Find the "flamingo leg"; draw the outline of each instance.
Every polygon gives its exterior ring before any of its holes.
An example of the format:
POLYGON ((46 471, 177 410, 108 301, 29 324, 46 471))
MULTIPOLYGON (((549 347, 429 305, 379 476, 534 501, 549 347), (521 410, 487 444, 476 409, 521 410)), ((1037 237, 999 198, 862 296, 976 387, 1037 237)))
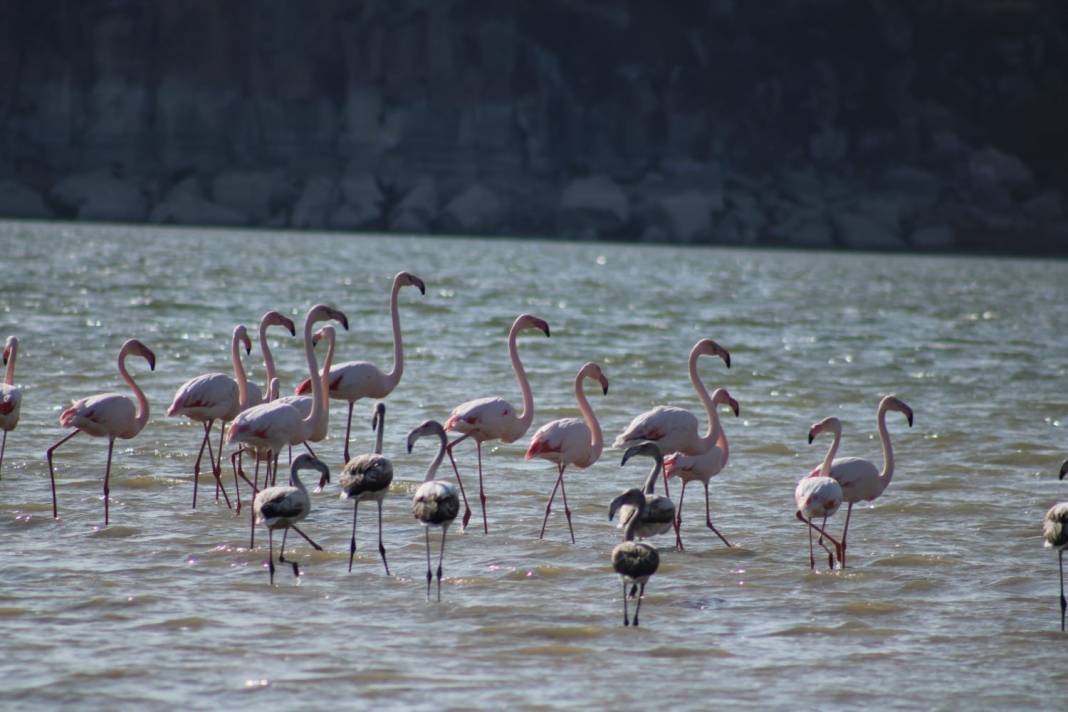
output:
MULTIPOLYGON (((834 555, 824 542, 822 533, 816 542, 828 553, 829 566, 830 570, 834 568, 834 555)), ((827 522, 828 516, 824 515, 821 525, 821 528, 825 530, 827 522)))
POLYGON ((665 491, 665 496, 669 498, 670 500, 670 494, 668 484, 667 477, 662 477, 665 491))
POLYGON ((1063 558, 1063 548, 1058 553, 1060 573, 1060 585, 1061 591, 1060 596, 1061 616, 1062 632, 1065 632, 1065 619, 1066 607, 1068 607, 1068 602, 1065 597, 1064 592, 1063 558))
POLYGON ((624 579, 622 582, 624 617, 624 625, 629 627, 629 621, 627 599, 627 591, 626 582, 624 579))
POLYGON ((354 500, 354 508, 352 532, 350 542, 350 557, 348 571, 351 572, 353 560, 356 549, 356 529, 358 506, 358 500, 354 500))
POLYGON ((279 562, 284 563, 288 563, 292 566, 295 578, 300 576, 299 568, 297 562, 293 560, 287 561, 284 557, 284 549, 289 529, 289 527, 284 529, 283 535, 283 539, 281 543, 279 558, 279 562))
POLYGON ((386 557, 385 547, 384 546, 382 536, 382 500, 378 499, 378 506, 379 552, 383 562, 387 576, 391 575, 390 574, 386 557))
POLYGON ((317 459, 318 459, 317 455, 306 440, 302 444, 308 452, 310 454, 317 459))
MULTIPOLYGON (((216 481, 215 496, 216 503, 218 501, 220 489, 229 510, 233 508, 221 479, 221 470, 222 444, 220 438, 219 461, 217 464, 214 456, 209 438, 207 442, 209 457, 212 463, 212 473, 216 481)), ((208 430, 209 432, 212 425, 212 421, 209 421, 208 430)), ((220 426, 221 431, 223 426, 220 426)))
POLYGON ((551 505, 555 497, 555 495, 560 484, 562 476, 562 468, 559 468, 558 477, 555 483, 549 499, 545 508, 545 513, 539 539, 543 539, 548 517, 551 511, 551 505))
POLYGON ((560 478, 560 485, 562 497, 563 497, 565 514, 568 522, 572 545, 575 544, 575 539, 573 531, 571 512, 568 505, 566 497, 566 490, 564 480, 564 471, 565 467, 561 465, 560 478))
POLYGON ((429 527, 424 527, 426 544, 427 567, 426 576, 427 587, 426 594, 426 600, 429 604, 430 598, 431 583, 433 578, 431 564, 430 544, 429 535, 429 527))
POLYGON ((636 609, 635 614, 633 618, 633 624, 636 628, 639 624, 639 615, 642 599, 644 595, 644 589, 646 584, 642 583, 640 586, 636 609))
POLYGON ((196 504, 197 498, 200 469, 202 458, 208 439, 208 434, 210 426, 207 421, 204 424, 205 433, 200 445, 198 456, 194 464, 194 489, 192 505, 192 509, 196 509, 196 504))
MULTIPOLYGON (((239 477, 244 478, 244 474, 240 469, 240 456, 241 450, 237 450, 230 458, 234 476, 236 507, 235 516, 239 515, 241 510, 241 501, 239 487, 239 477)), ((245 478, 247 483, 247 478, 245 478)))
POLYGON ((318 551, 323 551, 322 547, 315 542, 311 539, 299 528, 295 525, 290 525, 289 529, 290 528, 295 531, 311 545, 314 549, 318 551))
POLYGON ((795 515, 797 519, 818 532, 833 544, 840 561, 841 555, 841 544, 834 538, 830 535, 822 528, 814 524, 811 520, 804 517, 800 511, 796 511, 795 515))
POLYGON ((53 456, 54 451, 82 431, 76 428, 73 432, 59 440, 46 451, 46 455, 49 467, 51 486, 53 509, 53 517, 58 519, 58 512, 54 473, 53 456))
POLYGON ((723 542, 729 549, 732 545, 713 525, 711 521, 710 512, 708 482, 704 482, 704 488, 706 504, 706 521, 707 525, 723 542))
POLYGON ((807 528, 810 547, 810 569, 813 570, 815 569, 814 551, 813 543, 813 539, 812 528, 807 528))
POLYGON ((0 471, 2 471, 2 467, 4 454, 6 447, 7 430, 3 432, 2 440, 0 440, 0 471))
POLYGON ((349 401, 348 408, 348 414, 344 450, 344 460, 347 464, 350 459, 350 451, 349 446, 351 429, 351 425, 354 403, 354 401, 349 401))
POLYGON ((472 513, 467 500, 463 484, 454 458, 452 452, 453 448, 469 436, 469 434, 465 434, 455 440, 447 446, 446 450, 454 471, 461 493, 464 503, 465 511, 462 520, 461 531, 465 530, 471 517, 472 513))
POLYGON ((209 435, 210 431, 213 426, 213 421, 208 421, 205 435, 207 448, 212 469, 212 474, 216 477, 215 494, 215 500, 217 503, 219 496, 219 484, 217 476, 217 468, 214 454, 209 435))
POLYGON ((269 558, 268 560, 269 566, 270 584, 273 585, 273 581, 275 570, 273 551, 273 530, 268 528, 269 536, 269 558))
POLYGON ((112 437, 109 442, 106 468, 103 488, 105 515, 105 526, 109 525, 109 496, 110 490, 109 486, 110 470, 113 452, 114 438, 112 437))
POLYGON ((488 526, 486 512, 486 497, 484 493, 483 482, 483 473, 481 453, 481 442, 476 440, 476 446, 478 462, 479 478, 479 494, 480 498, 483 522, 484 522, 484 534, 488 534, 488 526))
POLYGON ((683 501, 684 501, 685 488, 689 481, 683 479, 680 492, 680 499, 676 509, 675 525, 676 535, 676 546, 677 550, 682 551, 684 550, 683 544, 681 538, 681 517, 683 501))
POLYGON ((845 559, 847 544, 847 535, 853 503, 851 501, 848 505, 846 518, 841 539, 841 550, 840 563, 842 568, 845 569, 845 559))
POLYGON ((439 560, 436 573, 437 585, 437 601, 440 602, 441 598, 441 583, 443 571, 442 565, 447 531, 447 527, 443 527, 439 555, 439 560))

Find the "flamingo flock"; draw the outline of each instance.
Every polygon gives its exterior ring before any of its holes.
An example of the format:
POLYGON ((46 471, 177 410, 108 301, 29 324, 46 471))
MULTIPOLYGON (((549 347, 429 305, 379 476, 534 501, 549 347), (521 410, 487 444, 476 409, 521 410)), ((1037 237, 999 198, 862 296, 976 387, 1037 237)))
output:
MULTIPOLYGON (((296 562, 285 558, 286 539, 291 528, 315 549, 322 549, 297 526, 310 514, 314 498, 298 474, 308 469, 319 473, 318 491, 330 482, 330 469, 311 447, 329 434, 329 399, 348 403, 339 498, 353 503, 348 569, 353 570, 359 502, 377 504, 379 553, 387 577, 390 573, 383 537, 382 510, 394 481, 394 465, 385 453, 385 399, 398 387, 405 367, 398 303, 399 290, 410 285, 426 295, 423 279, 402 271, 393 278, 390 295, 394 362, 388 372, 364 360, 333 365, 338 333, 330 321, 349 329, 347 315, 323 303, 309 308, 302 325, 307 378, 295 387, 293 396, 282 397, 267 336, 270 327, 282 327, 295 336, 295 323, 277 311, 266 312, 257 327, 267 380, 264 389, 248 379, 241 355, 251 356, 252 341, 244 324, 233 327, 230 342, 231 374, 213 371, 190 379, 177 389, 166 415, 195 421, 202 431, 192 467, 194 510, 205 451, 218 496, 233 508, 221 475, 225 445, 237 448, 231 453, 237 511, 242 510, 238 479, 252 487, 251 549, 257 525, 267 528, 269 581, 275 583, 274 531, 283 530, 277 562, 291 564, 295 576, 302 574, 296 562), (376 436, 373 452, 351 456, 352 416, 357 400, 376 399, 371 426, 376 436), (276 482, 283 450, 289 451, 289 482, 276 482), (244 455, 255 457, 256 469, 251 481, 241 466, 244 455), (328 342, 321 366, 315 349, 320 340, 328 342), (214 423, 219 422, 217 448, 212 445, 214 423), (292 458, 292 446, 302 446, 308 451, 292 458)), ((630 487, 609 503, 609 520, 618 518, 624 539, 611 552, 610 563, 623 582, 624 625, 637 626, 644 588, 659 567, 660 553, 647 539, 674 530, 676 550, 683 551, 682 508, 687 485, 699 481, 705 493, 705 525, 727 547, 734 546, 713 523, 709 483, 728 466, 730 449, 719 409, 725 407, 739 417, 740 405, 725 387, 709 390, 697 371, 701 356, 712 356, 731 366, 730 352, 712 339, 702 338, 689 350, 688 377, 708 420, 703 435, 698 417, 685 408, 662 404, 638 415, 614 438, 612 447, 624 452, 621 465, 640 455, 652 459, 652 468, 640 487, 630 487), (681 483, 677 501, 671 498, 668 482, 676 477, 681 483), (656 478, 663 478, 664 496, 656 495, 656 478), (638 596, 632 620, 627 599, 638 596)), ((440 602, 446 534, 458 516, 464 531, 472 515, 453 450, 466 439, 475 443, 483 534, 489 533, 482 447, 487 442, 515 443, 530 430, 535 418, 533 390, 519 355, 518 338, 526 330, 550 335, 549 323, 535 315, 519 314, 506 335, 507 352, 521 396, 520 410, 500 396, 469 400, 455 407, 444 421, 427 420, 408 434, 406 444, 409 454, 419 439, 432 436, 440 446, 410 501, 413 518, 424 528, 426 548, 426 597, 429 602, 435 575, 431 554, 430 529, 441 530, 436 574, 437 598, 440 602), (447 455, 456 483, 437 479, 438 470, 447 455)), ((821 463, 796 483, 794 516, 804 524, 809 537, 809 568, 816 569, 815 545, 822 547, 831 570, 845 570, 852 505, 883 496, 894 476, 895 457, 886 420, 888 412, 900 412, 911 428, 914 418, 912 408, 895 395, 887 395, 877 404, 876 424, 883 455, 882 467, 856 457, 837 458, 843 425, 835 416, 822 419, 809 429, 809 442, 828 432, 833 438, 821 463), (845 503, 847 510, 840 536, 829 534, 827 523, 845 503)), ((143 342, 131 338, 118 350, 118 373, 133 394, 107 393, 80 399, 61 412, 60 424, 73 430, 46 449, 54 517, 58 517, 54 453, 80 433, 109 440, 103 480, 104 525, 110 524, 110 478, 115 440, 132 440, 147 425, 150 411, 147 397, 126 367, 129 356, 140 357, 154 372, 157 357, 143 342)), ((579 416, 554 419, 535 430, 524 457, 544 459, 556 465, 556 478, 545 505, 539 539, 544 538, 558 491, 561 497, 571 543, 577 541, 564 478, 568 468, 586 470, 598 464, 604 449, 604 433, 584 388, 593 381, 607 398, 610 384, 602 365, 588 361, 576 372, 573 389, 579 416)), ((0 386, 0 476, 9 432, 18 426, 22 394, 13 379, 20 340, 9 335, 3 349, 4 381, 0 386)), ((1061 626, 1064 631, 1066 610, 1062 556, 1068 545, 1068 501, 1052 506, 1043 520, 1044 545, 1057 550, 1061 571, 1061 626)))

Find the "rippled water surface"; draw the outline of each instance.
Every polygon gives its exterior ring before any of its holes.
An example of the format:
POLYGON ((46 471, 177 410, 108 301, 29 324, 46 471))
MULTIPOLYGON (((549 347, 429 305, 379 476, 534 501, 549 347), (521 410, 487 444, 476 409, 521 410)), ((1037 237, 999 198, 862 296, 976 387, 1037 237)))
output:
MULTIPOLYGON (((21 424, 8 438, 0 492, 0 615, 4 644, 0 665, 8 704, 87 709, 263 707, 537 708, 566 705, 607 708, 785 708, 1060 709, 1068 686, 1067 637, 1059 632, 1056 558, 1041 548, 1039 525, 1044 509, 1068 493, 1055 474, 1067 452, 1062 421, 1068 413, 1068 263, 500 241, 0 223, 0 333, 22 338, 16 381, 24 391, 21 424), (210 478, 202 478, 199 508, 190 510, 198 427, 164 414, 177 386, 198 373, 229 370, 228 339, 234 324, 255 325, 265 309, 280 309, 299 322, 311 303, 327 302, 347 312, 352 329, 339 334, 338 360, 390 361, 388 292, 391 276, 404 268, 426 279, 427 295, 405 288, 400 298, 407 361, 403 380, 388 400, 386 451, 397 472, 385 509, 385 540, 394 576, 385 577, 375 547, 373 506, 361 514, 357 565, 346 573, 351 510, 332 490, 316 496, 304 528, 326 551, 289 543, 305 575, 281 568, 271 589, 262 548, 248 551, 248 519, 211 500, 210 478), (509 324, 523 310, 547 319, 553 337, 525 332, 519 343, 537 402, 534 425, 576 413, 571 381, 584 360, 600 361, 612 385, 608 395, 590 394, 609 441, 636 413, 661 402, 701 410, 686 374, 686 355, 697 338, 713 337, 732 352, 733 368, 703 358, 700 373, 710 386, 725 385, 741 403, 742 417, 725 419, 732 460, 711 485, 713 520, 737 546, 727 550, 704 525, 698 487, 687 497, 681 554, 659 537, 662 565, 648 589, 639 630, 622 628, 620 589, 607 561, 619 534, 606 519, 608 501, 645 477, 645 462, 619 467, 620 453, 607 448, 599 463, 567 476, 577 542, 570 545, 562 511, 554 511, 545 541, 536 539, 555 468, 522 456, 529 438, 485 448, 490 534, 450 532, 442 604, 423 602, 424 534, 409 513, 409 499, 433 452, 428 441, 405 453, 407 430, 469 398, 496 394, 520 402, 504 344, 509 324), (915 427, 889 414, 898 469, 884 496, 852 514, 848 570, 809 573, 806 530, 792 517, 794 483, 821 460, 827 443, 806 444, 809 425, 832 413, 844 421, 842 453, 881 461, 873 416, 878 399, 891 391, 915 408, 915 427), (129 366, 151 401, 150 423, 134 441, 118 441, 112 477, 111 526, 104 529, 101 487, 107 442, 80 436, 56 451, 60 519, 52 520, 45 449, 62 435, 58 414, 74 398, 124 388, 114 365, 119 345, 130 336, 142 339, 158 355, 155 373, 133 358, 129 366)), ((286 392, 306 374, 300 339, 274 334, 272 342, 286 392)), ((330 439, 316 447, 337 474, 346 406, 334 401, 330 439)), ((354 450, 370 449, 369 403, 356 404, 354 450)), ((467 486, 477 480, 473 445, 456 449, 467 486)), ((251 374, 262 383, 263 365, 254 349, 251 374)))

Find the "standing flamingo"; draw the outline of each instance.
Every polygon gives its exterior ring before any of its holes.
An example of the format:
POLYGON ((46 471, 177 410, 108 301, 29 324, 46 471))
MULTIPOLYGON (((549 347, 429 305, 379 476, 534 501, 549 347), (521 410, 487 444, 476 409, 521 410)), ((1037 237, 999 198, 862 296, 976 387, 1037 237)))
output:
POLYGON ((538 329, 549 338, 550 330, 547 322, 529 314, 520 314, 513 323, 508 336, 508 349, 513 369, 522 392, 523 410, 522 415, 517 415, 513 406, 502 398, 490 397, 468 401, 455 407, 445 425, 445 430, 463 433, 448 446, 447 451, 464 499, 465 511, 461 527, 466 528, 471 514, 452 452, 453 447, 471 436, 476 442, 479 476, 479 490, 485 533, 488 533, 483 482, 481 447, 483 442, 494 440, 510 443, 522 437, 529 428, 534 416, 533 398, 529 382, 518 354, 516 339, 521 330, 538 329))
POLYGON ((890 483, 894 473, 894 457, 885 420, 886 412, 890 410, 902 412, 906 417, 910 428, 913 424, 913 411, 908 405, 893 395, 888 395, 880 401, 877 411, 877 425, 883 451, 884 465, 881 473, 871 461, 853 457, 836 459, 831 464, 829 476, 838 481, 842 488, 844 500, 848 504, 846 520, 841 538, 842 553, 841 564, 844 569, 847 544, 847 536, 851 512, 854 503, 861 501, 873 501, 883 493, 890 483))
MULTIPOLYGON (((1068 604, 1064 595, 1063 552, 1068 546, 1068 501, 1055 504, 1048 510, 1043 519, 1043 529, 1044 547, 1057 549, 1060 574, 1060 591, 1061 629, 1065 632, 1065 615, 1068 604)), ((1063 481, 1068 471, 1068 461, 1062 464, 1058 478, 1063 481)))
MULTIPOLYGON (((353 361, 340 364, 331 371, 328 397, 349 402, 344 451, 344 462, 350 461, 349 443, 354 402, 367 397, 378 399, 386 398, 398 385, 404 370, 403 348, 398 307, 398 291, 405 286, 416 286, 421 294, 425 295, 425 284, 420 278, 410 273, 402 271, 395 275, 392 285, 390 303, 393 336, 394 362, 392 369, 385 373, 371 363, 364 361, 353 361)), ((305 394, 310 388, 310 382, 306 380, 297 387, 297 394, 305 394)))
POLYGON ((358 505, 361 501, 376 501, 378 508, 378 548, 388 577, 389 571, 385 549, 382 539, 382 503, 393 478, 393 466, 391 461, 382 455, 384 429, 385 405, 380 402, 376 404, 371 426, 376 432, 376 443, 374 452, 355 457, 346 464, 339 478, 341 490, 340 499, 352 499, 354 505, 353 524, 350 545, 349 573, 351 571, 353 558, 356 550, 356 524, 358 505))
POLYGON ((576 376, 574 384, 575 396, 584 419, 570 418, 554 420, 539 428, 533 436, 525 456, 528 460, 535 456, 557 463, 558 477, 545 508, 545 515, 539 538, 543 538, 547 521, 557 489, 561 490, 572 543, 575 543, 570 510, 568 506, 564 486, 564 471, 568 464, 584 469, 596 462, 602 453, 603 443, 602 431, 583 390, 583 380, 589 378, 597 380, 602 386, 603 394, 607 395, 609 384, 599 365, 591 362, 583 365, 576 376))
POLYGON ((244 411, 235 418, 229 430, 228 443, 244 443, 252 448, 268 451, 268 475, 277 469, 277 461, 283 445, 299 444, 309 437, 322 413, 324 400, 322 379, 319 374, 312 341, 312 328, 318 321, 335 320, 341 323, 344 328, 348 328, 347 318, 343 313, 327 305, 319 304, 309 309, 304 322, 304 350, 313 386, 312 409, 305 417, 297 407, 279 399, 244 411))
POLYGON ((132 390, 136 399, 136 404, 127 396, 115 393, 102 394, 86 398, 74 403, 61 414, 60 421, 64 427, 75 427, 74 431, 51 446, 46 453, 50 473, 54 518, 58 518, 53 459, 54 451, 82 431, 91 436, 108 438, 108 454, 103 486, 105 517, 105 527, 109 522, 109 480, 113 449, 115 438, 132 439, 144 428, 149 416, 149 404, 143 392, 126 370, 125 362, 128 355, 140 356, 146 360, 153 371, 155 367, 155 354, 137 339, 130 339, 123 344, 118 355, 118 370, 122 378, 132 390))
POLYGON ((257 521, 267 527, 269 534, 269 568, 270 582, 272 586, 275 569, 273 558, 273 531, 280 528, 284 531, 279 556, 279 563, 291 563, 295 577, 301 575, 296 561, 285 561, 284 550, 287 535, 290 528, 294 530, 318 551, 323 549, 299 529, 295 524, 306 518, 311 509, 311 503, 306 489, 297 472, 302 469, 315 469, 321 473, 321 480, 329 481, 329 469, 324 463, 308 454, 302 454, 291 463, 290 485, 269 487, 256 494, 253 504, 253 508, 257 521))
POLYGON ((433 420, 427 420, 408 434, 407 449, 411 453, 414 443, 420 438, 426 435, 435 435, 440 439, 440 445, 437 454, 427 470, 424 481, 417 489, 412 500, 412 513, 425 527, 427 562, 427 600, 429 603, 432 578, 429 531, 431 527, 441 528, 442 534, 437 571, 437 600, 441 600, 442 563, 447 529, 455 519, 459 511, 460 496, 456 486, 451 483, 435 480, 436 473, 445 455, 448 443, 445 431, 441 424, 433 420))
POLYGON ((609 515, 610 522, 619 508, 629 508, 639 513, 638 516, 631 516, 624 525, 624 541, 612 549, 611 560, 614 571, 619 575, 622 582, 622 593, 624 612, 624 625, 629 626, 627 606, 627 582, 632 584, 631 598, 635 595, 634 587, 639 587, 637 605, 633 621, 635 627, 639 626, 639 613, 645 586, 649 578, 657 571, 659 564, 659 555, 656 549, 648 543, 634 541, 641 519, 640 514, 646 503, 645 495, 639 489, 630 489, 613 500, 610 506, 609 515))
MULTIPOLYGON (((192 508, 195 509, 202 456, 207 448, 212 466, 212 473, 229 507, 230 503, 221 482, 221 467, 216 462, 210 448, 210 433, 215 421, 220 420, 219 458, 221 463, 225 427, 242 409, 242 403, 248 402, 248 383, 241 362, 239 345, 243 343, 247 355, 251 350, 251 341, 244 326, 239 324, 233 330, 231 342, 231 359, 235 378, 222 373, 208 373, 190 380, 179 387, 167 411, 167 416, 184 416, 203 425, 204 433, 194 467, 194 488, 192 508)), ((238 483, 235 474, 235 489, 238 483)))
MULTIPOLYGON (((728 547, 732 547, 730 543, 712 524, 710 515, 709 488, 710 479, 716 475, 726 466, 729 456, 729 445, 717 412, 713 409, 715 422, 713 427, 718 433, 716 444, 700 455, 687 455, 677 452, 664 458, 664 478, 669 479, 673 476, 678 476, 682 482, 682 487, 676 513, 677 548, 682 549, 681 532, 681 515, 686 485, 692 481, 699 481, 703 484, 706 504, 706 524, 723 542, 728 547)), ((726 388, 718 388, 710 395, 715 405, 729 405, 736 417, 740 414, 738 402, 732 398, 726 388)))
POLYGON ((800 480, 795 490, 796 517, 808 526, 810 549, 810 568, 815 569, 815 562, 812 538, 812 530, 820 532, 819 544, 828 552, 830 568, 834 569, 834 556, 823 542, 824 536, 835 545, 839 561, 842 557, 842 545, 825 532, 826 519, 837 512, 843 500, 842 488, 837 481, 828 476, 832 462, 839 446, 841 437, 841 423, 836 417, 828 417, 812 426, 809 432, 808 440, 811 445, 817 435, 823 432, 833 432, 834 439, 826 454, 821 466, 800 480), (823 526, 817 527, 812 521, 816 518, 823 518, 823 526))
POLYGON ((0 471, 2 467, 8 432, 15 429, 19 421, 21 401, 21 390, 14 386, 14 370, 17 357, 18 343, 18 338, 12 335, 7 337, 3 352, 3 363, 6 367, 4 381, 0 386, 0 428, 3 432, 2 439, 0 443, 0 471))
MULTIPOLYGON (((325 338, 327 342, 327 350, 321 371, 322 391, 321 395, 322 407, 314 424, 301 444, 315 457, 314 451, 310 447, 310 442, 318 442, 324 439, 328 433, 329 427, 329 402, 327 394, 327 385, 331 374, 336 342, 336 333, 333 326, 327 325, 320 329, 313 335, 312 342, 313 347, 318 345, 319 341, 325 338)), ((313 395, 294 395, 281 398, 278 401, 292 405, 298 409, 303 417, 307 417, 311 412, 313 400, 313 395)))
MULTIPOLYGON (((644 441, 656 441, 662 453, 682 452, 689 455, 701 454, 715 445, 717 441, 715 405, 697 372, 697 360, 702 355, 716 355, 730 368, 730 354, 712 339, 702 339, 695 344, 690 353, 688 366, 690 381, 705 407, 709 420, 708 429, 704 437, 698 435, 698 420, 690 411, 670 406, 658 406, 635 417, 623 432, 614 440, 613 447, 625 448, 644 441)), ((665 477, 664 483, 667 494, 667 481, 665 477)))

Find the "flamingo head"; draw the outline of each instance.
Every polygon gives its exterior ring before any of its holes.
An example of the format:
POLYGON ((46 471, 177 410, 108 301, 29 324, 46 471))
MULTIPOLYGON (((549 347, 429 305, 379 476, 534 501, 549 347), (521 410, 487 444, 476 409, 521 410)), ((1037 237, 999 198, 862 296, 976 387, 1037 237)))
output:
POLYGON ((447 443, 447 436, 443 427, 438 421, 432 420, 426 420, 409 433, 407 439, 407 450, 411 454, 415 442, 422 437, 428 435, 436 435, 440 439, 443 446, 447 443))
POLYGON ((136 339, 130 339, 124 343, 120 351, 120 359, 124 359, 128 355, 135 355, 143 357, 148 362, 150 369, 154 371, 156 358, 154 353, 140 341, 136 339))
POLYGON ((913 413, 912 408, 895 396, 889 395, 884 398, 880 405, 883 410, 892 410, 901 412, 906 416, 909 426, 912 427, 913 423, 913 413))
POLYGON ((295 325, 293 321, 279 312, 272 310, 265 313, 260 321, 259 328, 261 335, 269 326, 282 326, 286 328, 292 336, 296 335, 295 325))
POLYGON ((319 485, 320 490, 326 484, 330 482, 330 472, 327 465, 317 458, 307 453, 303 453, 295 458, 291 466, 291 476, 301 470, 313 469, 319 471, 321 475, 319 485))
POLYGON ((384 420, 386 408, 383 402, 377 402, 372 417, 372 431, 375 432, 384 424, 384 420))
POLYGON ((321 321, 336 321, 340 323, 346 331, 349 329, 348 321, 346 315, 339 310, 324 304, 317 304, 310 309, 306 316, 306 322, 314 323, 321 321))
POLYGON ((740 414, 740 407, 737 401, 732 397, 726 389, 721 387, 716 389, 711 396, 713 403, 717 405, 728 405, 737 418, 740 414))
POLYGON ((529 329, 537 329, 541 331, 548 337, 550 336, 550 329, 548 323, 544 320, 529 314, 521 314, 516 319, 512 327, 512 333, 517 333, 522 330, 529 329))
POLYGON ((247 355, 251 354, 251 341, 247 332, 247 328, 243 325, 237 325, 234 329, 233 338, 243 344, 247 355))
MULTIPOLYGON (((336 332, 333 326, 329 325, 325 325, 318 330, 313 334, 312 341, 313 347, 318 345, 319 341, 325 338, 328 343, 333 343, 336 337, 336 332)), ((309 391, 310 389, 310 379, 309 382, 309 391)))
POLYGON ((609 511, 609 521, 614 519, 618 511, 622 506, 627 505, 640 509, 645 505, 645 495, 640 488, 630 488, 613 499, 610 504, 609 511))
POLYGON ((808 439, 810 444, 814 441, 815 437, 821 433, 827 431, 834 433, 836 436, 841 434, 841 425, 840 421, 837 417, 831 416, 824 419, 814 424, 810 429, 808 439))
POLYGON ((1068 459, 1062 465, 1060 469, 1059 478, 1062 481, 1068 473, 1068 459))
POLYGON ((625 465, 631 458, 637 455, 643 455, 651 457, 656 460, 658 465, 662 467, 663 461, 663 456, 658 443, 654 441, 645 441, 627 449, 624 454, 622 459, 621 466, 625 465))
POLYGON ((602 387, 603 394, 607 396, 609 385, 608 381, 601 368, 598 364, 591 362, 587 362, 580 370, 581 377, 586 378, 590 378, 598 381, 602 387))
POLYGON ((5 342, 2 357, 3 365, 6 366, 12 353, 17 347, 17 338, 14 336, 8 336, 5 342))
POLYGON ((712 339, 702 339, 696 343, 691 351, 690 358, 691 361, 702 355, 712 355, 720 357, 729 369, 731 365, 731 358, 729 352, 712 339))
POLYGON ((423 280, 415 275, 405 271, 402 271, 397 274, 394 279, 394 284, 396 287, 407 286, 416 286, 422 295, 425 295, 426 288, 423 280))

